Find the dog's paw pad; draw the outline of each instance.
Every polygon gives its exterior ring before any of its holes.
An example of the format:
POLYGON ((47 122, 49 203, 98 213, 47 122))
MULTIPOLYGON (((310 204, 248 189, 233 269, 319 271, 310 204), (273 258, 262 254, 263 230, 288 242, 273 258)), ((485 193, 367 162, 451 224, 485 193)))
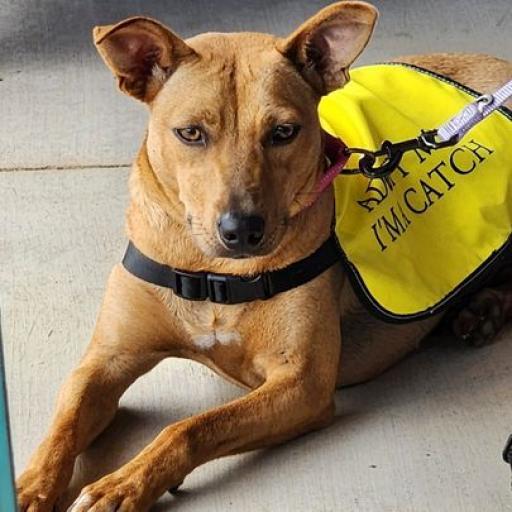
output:
POLYGON ((502 328, 505 322, 505 300, 501 291, 492 289, 484 289, 475 295, 467 306, 458 313, 452 324, 452 328, 455 335, 469 346, 480 347, 491 343, 502 328))

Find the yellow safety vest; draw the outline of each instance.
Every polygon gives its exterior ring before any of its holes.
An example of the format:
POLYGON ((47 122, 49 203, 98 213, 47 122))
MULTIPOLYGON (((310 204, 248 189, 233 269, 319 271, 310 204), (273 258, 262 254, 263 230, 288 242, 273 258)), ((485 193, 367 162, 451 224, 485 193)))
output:
MULTIPOLYGON (((493 265, 501 259, 509 245, 512 223, 512 111, 501 108, 475 127, 455 146, 430 152, 418 151, 406 153, 398 169, 386 180, 370 180, 361 175, 337 177, 334 183, 336 203, 336 232, 349 272, 362 296, 382 318, 393 321, 405 321, 421 318, 437 312, 454 301, 485 275, 493 265)), ((319 107, 322 127, 350 147, 359 147, 375 150, 386 140, 395 142, 419 136, 420 130, 435 129, 475 99, 478 93, 445 78, 413 66, 390 64, 359 67, 351 72, 351 81, 343 88, 323 98, 319 107)), ((352 156, 347 167, 357 167, 357 161, 352 156)))

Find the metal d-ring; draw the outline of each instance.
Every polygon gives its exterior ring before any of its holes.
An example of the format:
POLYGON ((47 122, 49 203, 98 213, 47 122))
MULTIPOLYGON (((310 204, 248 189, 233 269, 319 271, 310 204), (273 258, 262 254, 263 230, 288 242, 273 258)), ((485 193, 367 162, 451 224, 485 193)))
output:
POLYGON ((494 102, 494 98, 493 95, 489 94, 485 94, 485 95, 480 96, 476 101, 478 111, 479 111, 482 115, 485 108, 490 105, 494 102))
POLYGON ((363 159, 371 159, 375 162, 375 152, 362 148, 353 148, 345 147, 343 151, 347 157, 354 154, 363 156, 360 159, 358 168, 344 168, 340 174, 350 175, 361 174, 361 173, 366 175, 361 169, 361 163, 363 159))

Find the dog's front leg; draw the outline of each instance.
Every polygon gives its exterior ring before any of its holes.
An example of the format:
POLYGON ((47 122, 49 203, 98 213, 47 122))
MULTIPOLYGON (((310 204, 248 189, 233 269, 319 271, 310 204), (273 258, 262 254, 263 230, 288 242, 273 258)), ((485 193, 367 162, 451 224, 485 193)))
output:
POLYGON ((73 512, 145 511, 168 489, 178 486, 195 467, 215 458, 277 443, 328 424, 333 416, 333 401, 339 352, 339 334, 325 338, 320 330, 317 334, 318 338, 309 344, 309 353, 301 349, 284 354, 281 350, 267 360, 259 356, 255 364, 266 371, 266 380, 262 385, 243 397, 225 405, 179 422, 168 427, 144 450, 134 459, 119 470, 84 488, 74 505, 69 510, 73 512))
MULTIPOLYGON (((158 304, 148 293, 137 288, 137 282, 123 270, 116 267, 110 278, 104 302, 91 343, 83 359, 62 387, 59 395, 56 414, 47 435, 32 457, 26 469, 17 481, 19 508, 21 512, 48 512, 52 510, 56 501, 65 490, 72 475, 75 459, 108 424, 115 415, 119 399, 128 386, 138 377, 150 369, 167 354, 155 342, 165 334, 152 327, 152 323, 142 320, 156 317, 158 304)), ((157 326, 162 332, 166 328, 163 322, 157 326)))

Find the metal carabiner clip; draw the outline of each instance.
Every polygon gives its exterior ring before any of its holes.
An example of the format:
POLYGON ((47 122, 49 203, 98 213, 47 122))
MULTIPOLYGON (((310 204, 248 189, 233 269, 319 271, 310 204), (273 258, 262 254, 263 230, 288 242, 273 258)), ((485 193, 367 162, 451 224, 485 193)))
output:
POLYGON ((396 143, 393 143, 387 140, 382 143, 381 149, 366 155, 360 160, 359 165, 360 172, 368 178, 386 178, 399 166, 404 154, 404 153, 421 148, 421 142, 417 139, 411 139, 396 143), (379 165, 375 165, 376 161, 378 157, 385 157, 384 162, 379 165))
POLYGON ((419 147, 419 149, 423 149, 427 151, 433 149, 435 150, 455 145, 459 139, 457 135, 445 141, 436 139, 439 130, 435 130, 423 131, 423 129, 418 139, 422 146, 419 147))
POLYGON ((420 135, 416 138, 395 143, 385 140, 379 150, 373 151, 360 148, 346 148, 345 151, 348 155, 355 154, 359 154, 363 156, 359 159, 358 169, 347 169, 343 170, 343 174, 355 174, 359 173, 370 179, 380 178, 383 179, 389 176, 399 166, 404 154, 404 153, 417 150, 423 150, 428 152, 454 145, 458 142, 458 137, 455 136, 446 141, 439 140, 437 130, 431 130, 429 131, 422 131, 420 135), (384 161, 380 164, 376 166, 377 158, 384 157, 384 161))
POLYGON ((345 152, 349 155, 354 154, 358 154, 362 155, 357 169, 345 169, 342 174, 361 174, 370 179, 378 178, 383 179, 389 176, 398 166, 403 156, 404 152, 409 151, 418 147, 418 141, 415 139, 397 143, 392 143, 388 140, 384 141, 380 149, 376 151, 372 151, 360 148, 346 148, 345 152), (384 162, 379 165, 375 165, 378 157, 385 157, 384 162))

